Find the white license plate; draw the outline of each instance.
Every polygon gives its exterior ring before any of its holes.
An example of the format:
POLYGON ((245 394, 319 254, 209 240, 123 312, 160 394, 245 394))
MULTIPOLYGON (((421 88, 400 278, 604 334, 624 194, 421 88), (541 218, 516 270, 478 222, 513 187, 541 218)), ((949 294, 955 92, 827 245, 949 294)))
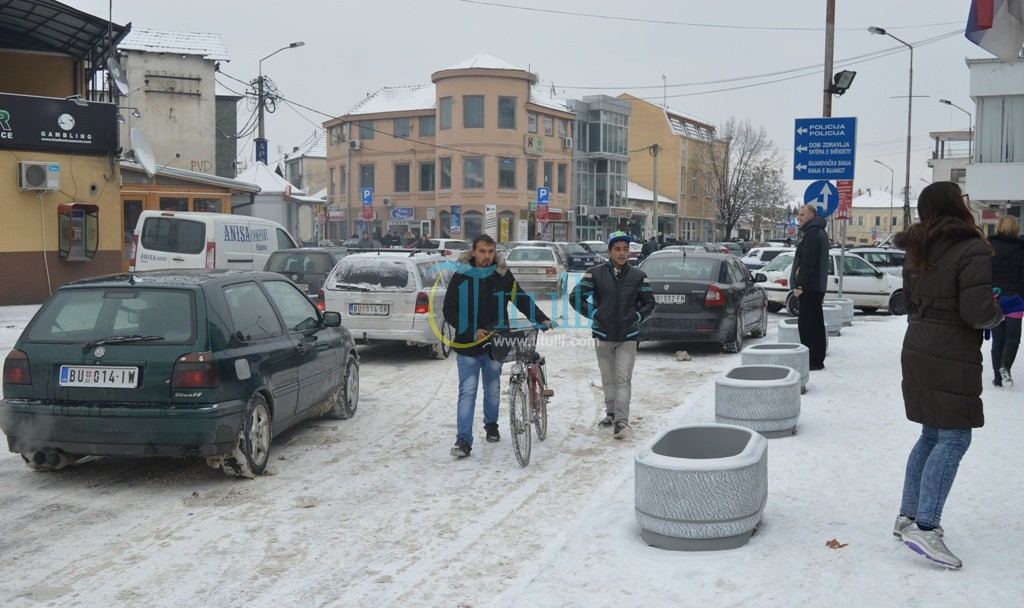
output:
POLYGON ((682 304, 686 302, 686 296, 678 294, 655 294, 655 302, 663 304, 682 304))
POLYGON ((390 306, 386 304, 349 304, 349 314, 353 316, 388 316, 389 314, 390 306))
POLYGON ((309 288, 308 284, 301 283, 297 283, 296 285, 300 290, 304 292, 308 292, 309 288))
POLYGON ((546 274, 546 269, 540 268, 522 268, 515 271, 522 274, 546 274))
POLYGON ((61 365, 59 373, 59 386, 110 388, 134 388, 138 387, 139 371, 138 367, 88 366, 75 366, 61 365))

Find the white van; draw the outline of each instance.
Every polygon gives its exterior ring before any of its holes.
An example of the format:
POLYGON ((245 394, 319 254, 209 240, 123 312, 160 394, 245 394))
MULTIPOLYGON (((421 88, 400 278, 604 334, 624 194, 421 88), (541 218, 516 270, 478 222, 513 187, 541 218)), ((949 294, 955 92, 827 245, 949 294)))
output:
POLYGON ((133 250, 128 269, 134 271, 185 268, 227 268, 249 270, 262 270, 271 253, 281 249, 297 248, 295 241, 282 225, 270 220, 233 214, 157 211, 149 210, 141 213, 133 234, 133 250))

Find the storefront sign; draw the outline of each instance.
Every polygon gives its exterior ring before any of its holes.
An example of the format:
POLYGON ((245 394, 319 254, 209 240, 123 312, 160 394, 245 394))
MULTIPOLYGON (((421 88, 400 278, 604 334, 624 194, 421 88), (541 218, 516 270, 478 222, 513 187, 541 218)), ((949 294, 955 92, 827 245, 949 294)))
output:
POLYGON ((461 205, 451 205, 450 212, 450 234, 461 234, 461 205))
POLYGON ((415 209, 410 207, 392 207, 389 212, 391 222, 412 220, 415 216, 415 209))
POLYGON ((113 153, 119 148, 115 104, 89 101, 85 107, 63 99, 0 93, 0 149, 41 150, 103 155, 113 153))
POLYGON ((485 205, 484 229, 484 233, 494 238, 498 238, 497 214, 496 205, 485 205))
POLYGON ((608 217, 621 218, 632 218, 632 209, 630 208, 609 207, 608 217))
POLYGON ((508 242, 510 239, 511 219, 507 217, 503 217, 499 219, 499 242, 508 242))
POLYGON ((526 154, 542 156, 544 153, 544 140, 540 135, 534 134, 528 134, 524 136, 524 151, 526 154))
POLYGON ((429 220, 434 220, 435 218, 435 208, 433 207, 428 207, 426 211, 426 219, 429 220))

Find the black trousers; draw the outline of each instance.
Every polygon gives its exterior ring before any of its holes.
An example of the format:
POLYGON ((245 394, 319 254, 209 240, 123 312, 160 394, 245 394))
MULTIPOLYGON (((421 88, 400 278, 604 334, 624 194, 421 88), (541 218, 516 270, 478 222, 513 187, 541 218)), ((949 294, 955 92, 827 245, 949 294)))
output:
POLYGON ((1022 319, 1011 318, 1007 317, 1004 322, 992 329, 992 360, 995 378, 1000 378, 999 367, 1011 369, 1017 353, 1021 337, 1022 319))
POLYGON ((822 309, 825 292, 803 290, 799 298, 799 312, 798 325, 801 343, 809 349, 809 362, 811 368, 820 367, 824 365, 826 346, 826 333, 822 309))

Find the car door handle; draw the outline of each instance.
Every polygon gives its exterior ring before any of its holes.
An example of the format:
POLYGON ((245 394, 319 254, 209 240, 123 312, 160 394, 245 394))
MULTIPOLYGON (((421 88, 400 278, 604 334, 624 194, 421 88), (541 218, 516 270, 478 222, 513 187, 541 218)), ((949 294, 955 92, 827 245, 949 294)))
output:
POLYGON ((184 262, 185 260, 184 258, 172 257, 172 260, 178 262, 184 262))

